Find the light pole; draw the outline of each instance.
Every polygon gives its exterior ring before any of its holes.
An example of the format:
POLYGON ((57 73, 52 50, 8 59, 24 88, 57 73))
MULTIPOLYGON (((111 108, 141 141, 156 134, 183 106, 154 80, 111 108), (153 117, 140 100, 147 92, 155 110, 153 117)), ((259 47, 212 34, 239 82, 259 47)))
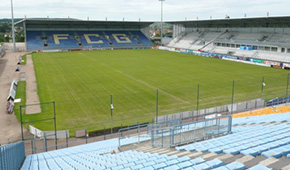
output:
POLYGON ((113 95, 110 96, 111 102, 110 108, 111 110, 110 120, 111 124, 111 137, 112 139, 113 127, 113 108, 114 110, 113 102, 113 95))
POLYGON ((289 82, 289 77, 290 73, 288 73, 287 80, 286 93, 286 97, 288 98, 290 96, 288 96, 289 82))
POLYGON ((287 80, 286 92, 287 104, 289 101, 289 96, 288 92, 289 84, 289 77, 290 73, 288 73, 287 80))
POLYGON ((164 0, 159 0, 161 3, 161 27, 160 34, 161 42, 161 46, 163 46, 162 40, 163 36, 163 1, 166 1, 164 0))
POLYGON ((266 85, 264 81, 264 77, 263 75, 262 80, 261 93, 261 97, 263 100, 264 96, 264 88, 266 85))
POLYGON ((158 93, 158 88, 156 91, 156 124, 158 121, 158 116, 159 106, 158 93))
POLYGON ((13 1, 11 0, 11 7, 12 21, 12 32, 13 46, 13 51, 16 52, 15 36, 14 24, 14 20, 13 7, 13 1))

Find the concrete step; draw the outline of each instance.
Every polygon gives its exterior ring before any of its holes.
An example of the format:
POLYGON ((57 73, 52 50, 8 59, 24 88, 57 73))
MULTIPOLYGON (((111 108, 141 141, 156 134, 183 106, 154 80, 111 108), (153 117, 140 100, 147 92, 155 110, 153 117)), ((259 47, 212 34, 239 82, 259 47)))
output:
MULTIPOLYGON (((172 152, 172 150, 165 148, 167 149, 162 149, 154 151, 150 151, 153 153, 164 154, 172 152)), ((176 152, 176 150, 173 151, 176 152)))
POLYGON ((158 150, 160 148, 156 149, 158 148, 146 147, 142 147, 134 149, 136 150, 144 152, 149 152, 158 150))
POLYGON ((257 156, 253 159, 246 162, 244 162, 244 165, 247 167, 245 168, 249 168, 258 164, 262 161, 266 159, 266 157, 260 155, 258 156, 257 156))
POLYGON ((169 148, 154 148, 150 147, 152 148, 148 147, 144 147, 140 148, 136 148, 135 150, 138 150, 144 152, 155 152, 167 150, 169 148))
POLYGON ((192 159, 196 159, 195 158, 199 157, 205 153, 199 152, 195 152, 193 153, 192 153, 188 155, 186 155, 192 159))
POLYGON ((282 168, 281 170, 289 170, 290 168, 290 163, 289 165, 282 168))
POLYGON ((286 167, 290 165, 290 159, 285 157, 281 157, 283 158, 279 158, 278 161, 277 161, 273 163, 268 166, 269 168, 278 169, 284 169, 282 168, 286 167))
POLYGON ((216 153, 209 153, 205 154, 201 156, 203 159, 207 159, 213 157, 217 155, 216 153))
POLYGON ((175 155, 179 157, 186 156, 187 156, 193 153, 186 151, 183 152, 180 152, 175 155))
POLYGON ((279 161, 278 159, 271 157, 272 158, 268 158, 260 162, 260 164, 261 164, 268 167, 270 165, 275 163, 279 161))
POLYGON ((237 155, 232 155, 232 156, 228 158, 223 160, 223 162, 227 163, 228 164, 233 162, 240 158, 241 158, 245 155, 239 154, 237 155))
POLYGON ((227 154, 224 153, 220 153, 222 154, 217 154, 213 156, 205 158, 203 158, 207 161, 212 160, 216 158, 218 159, 220 157, 221 158, 225 155, 227 154))
MULTIPOLYGON (((163 153, 169 155, 167 156, 175 155, 181 152, 178 151, 176 150, 172 151, 168 151, 167 153, 163 153)), ((180 155, 179 157, 181 157, 180 155)))
POLYGON ((218 159, 222 161, 223 161, 232 157, 234 156, 231 154, 222 154, 224 155, 221 154, 220 156, 216 157, 218 159))
POLYGON ((254 157, 250 155, 246 155, 248 156, 243 156, 243 157, 236 160, 236 161, 240 162, 244 164, 244 163, 252 160, 256 157, 254 157))

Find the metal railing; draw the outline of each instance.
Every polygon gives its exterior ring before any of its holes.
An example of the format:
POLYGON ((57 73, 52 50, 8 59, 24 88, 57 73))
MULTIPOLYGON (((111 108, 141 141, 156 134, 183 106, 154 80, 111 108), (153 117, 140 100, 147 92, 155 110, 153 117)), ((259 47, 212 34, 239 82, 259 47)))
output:
MULTIPOLYGON (((152 139, 152 133, 156 133, 154 137, 164 141, 159 146, 167 146, 170 142, 168 138, 167 138, 170 132, 170 128, 175 127, 182 127, 188 131, 192 131, 191 127, 186 127, 186 125, 191 125, 199 122, 191 122, 196 121, 202 122, 212 120, 205 118, 215 117, 212 119, 217 119, 216 117, 229 114, 229 112, 222 112, 222 110, 216 109, 206 109, 197 111, 193 111, 193 113, 182 113, 171 115, 160 116, 158 122, 153 123, 144 123, 138 124, 139 120, 136 120, 136 124, 128 126, 122 127, 122 122, 120 122, 120 129, 116 130, 111 134, 109 130, 105 128, 100 136, 93 137, 79 138, 69 138, 68 133, 66 138, 62 139, 58 139, 59 143, 58 145, 55 145, 55 140, 49 140, 49 135, 45 134, 42 138, 35 137, 31 138, 25 140, 25 151, 26 155, 49 151, 83 144, 114 138, 119 138, 119 145, 121 145, 123 139, 130 138, 138 138, 139 142, 141 138, 145 138, 152 139)), ((189 139, 189 141, 199 140, 197 139, 191 139, 190 136, 185 135, 189 133, 182 134, 176 128, 173 135, 177 136, 177 132, 180 139, 175 136, 175 142, 181 139, 189 139)), ((255 108, 260 108, 255 106, 257 106, 258 100, 254 100, 250 103, 245 104, 248 108, 251 104, 255 108)), ((282 102, 276 102, 282 100, 278 100, 273 100, 267 103, 272 105, 280 104, 282 102)), ((239 108, 241 103, 234 104, 234 110, 239 108)), ((219 126, 218 134, 223 132, 221 126, 219 126)), ((176 145, 180 144, 172 142, 172 144, 176 145)), ((261 100, 261 105, 265 102, 261 100)), ((152 117, 152 122, 155 120, 152 117)), ((282 101, 288 101, 287 99, 282 101)), ((157 145, 157 142, 154 143, 157 145)), ((219 122, 216 124, 220 124, 219 122)), ((210 134, 210 132, 207 133, 210 134)))
POLYGON ((6 145, 0 147, 0 169, 3 170, 18 170, 20 167, 25 158, 24 142, 17 142, 19 143, 15 143, 6 145))
POLYGON ((148 126, 148 124, 139 124, 135 126, 126 127, 128 128, 123 128, 118 130, 118 134, 119 146, 123 145, 122 144, 122 140, 124 139, 131 138, 136 138, 138 139, 138 143, 139 143, 141 138, 149 138, 149 136, 147 132, 148 126))
MULTIPOLYGON (((253 100, 242 102, 232 104, 228 104, 221 106, 203 109, 177 113, 176 114, 164 115, 158 117, 158 122, 162 122, 176 120, 182 120, 184 123, 184 120, 189 119, 194 119, 200 117, 205 117, 209 115, 215 115, 229 113, 231 112, 232 114, 241 112, 250 111, 252 110, 264 108, 266 105, 265 101, 261 99, 255 99, 253 100)), ((274 101, 275 102, 270 102, 273 104, 278 104, 278 103, 274 101)))
POLYGON ((165 121, 153 123, 148 124, 147 129, 147 134, 150 134, 153 129, 158 129, 162 128, 171 127, 173 126, 182 124, 183 122, 182 118, 178 119, 177 119, 165 121))
POLYGON ((193 142, 197 140, 200 140, 217 135, 226 134, 230 133, 231 131, 232 120, 230 115, 228 116, 223 116, 210 119, 206 119, 201 121, 185 124, 178 125, 170 127, 161 128, 153 129, 151 131, 151 141, 152 147, 172 147, 183 144, 193 142))

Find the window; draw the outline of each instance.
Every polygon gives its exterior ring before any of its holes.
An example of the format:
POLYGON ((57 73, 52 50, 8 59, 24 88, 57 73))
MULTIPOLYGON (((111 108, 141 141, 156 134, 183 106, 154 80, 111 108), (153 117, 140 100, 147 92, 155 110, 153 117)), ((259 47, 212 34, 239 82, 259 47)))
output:
POLYGON ((278 51, 278 48, 277 47, 273 47, 272 46, 271 51, 276 52, 278 51))
POLYGON ((265 51, 270 51, 272 49, 269 47, 265 47, 265 51))
POLYGON ((285 53, 285 48, 281 48, 281 53, 285 53))
POLYGON ((266 49, 262 46, 260 46, 259 45, 258 50, 264 51, 266 49))

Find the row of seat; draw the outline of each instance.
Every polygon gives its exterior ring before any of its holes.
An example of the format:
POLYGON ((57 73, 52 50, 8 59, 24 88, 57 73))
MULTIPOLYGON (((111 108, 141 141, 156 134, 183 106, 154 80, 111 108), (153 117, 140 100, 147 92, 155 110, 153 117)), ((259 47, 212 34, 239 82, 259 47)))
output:
MULTIPOLYGON (((179 157, 175 155, 169 156, 165 154, 149 153, 139 152, 131 150, 115 154, 111 152, 119 147, 119 139, 111 139, 107 140, 69 148, 32 155, 27 157, 21 169, 25 170, 32 169, 30 170, 41 169, 47 170, 70 169, 108 169, 112 170, 127 169, 133 170, 136 169, 165 169, 187 169, 191 170, 212 169, 237 170, 247 168, 242 163, 238 162, 227 164, 218 159, 205 161, 202 157, 192 159, 187 156, 179 157)), ((245 124, 246 119, 252 123, 274 122, 281 122, 276 124, 237 126, 233 127, 232 134, 204 141, 178 147, 175 148, 180 151, 186 150, 191 152, 193 151, 221 153, 226 153, 235 155, 239 154, 256 156, 260 154, 267 157, 273 157, 278 158, 282 156, 290 157, 290 123, 280 123, 289 120, 290 113, 285 114, 267 115, 262 117, 258 116, 251 118, 241 118, 233 119, 238 125, 245 124)), ((150 138, 144 138, 128 138, 122 139, 121 145, 133 144, 142 141, 148 140, 150 138)), ((180 133, 186 132, 193 129, 202 128, 203 124, 196 124, 185 128, 180 129, 180 133)), ((250 168, 253 170, 260 169, 269 169, 260 165, 250 168)), ((211 122, 207 125, 215 125, 215 122, 211 122)))
MULTIPOLYGON (((90 152, 92 151, 100 155, 105 153, 112 152, 113 150, 118 148, 119 144, 119 140, 117 138, 113 139, 86 144, 72 147, 58 150, 31 155, 27 156, 23 164, 21 169, 25 170, 32 169, 39 169, 41 166, 41 169, 65 169, 71 166, 68 161, 66 160, 67 156, 81 154, 81 153, 90 152), (67 162, 69 163, 59 163, 61 162, 67 162)), ((147 138, 126 138, 128 139, 123 139, 121 145, 126 145, 136 143, 140 141, 144 141, 149 139, 147 138)))
MULTIPOLYGON (((205 170, 212 169, 220 167, 225 167, 229 170, 236 170, 241 168, 245 169, 244 165, 238 162, 235 162, 227 165, 223 162, 217 159, 206 161, 202 158, 191 159, 187 156, 179 157, 175 156, 177 155, 169 156, 165 154, 160 155, 156 153, 153 154, 134 151, 128 151, 115 154, 109 154, 101 155, 95 152, 89 152, 77 154, 71 154, 58 158, 58 155, 54 155, 47 160, 52 158, 57 160, 57 164, 62 165, 61 169, 96 169, 100 170, 104 169, 119 170, 146 170, 161 169, 165 170, 176 169, 174 170, 182 169, 205 170)), ((44 163, 38 167, 41 169, 60 169, 49 162, 49 166, 50 167, 46 168, 44 163)))
MULTIPOLYGON (((33 155, 27 158, 26 162, 31 160, 32 166, 26 168, 22 167, 22 169, 32 169, 30 170, 38 169, 49 170, 72 169, 95 169, 100 170, 104 169, 115 170, 153 170, 157 169, 168 170, 174 169, 175 170, 183 169, 192 170, 208 170, 212 169, 223 170, 244 170, 246 169, 245 165, 239 162, 234 162, 227 164, 222 161, 215 159, 207 161, 200 157, 193 159, 189 158, 188 156, 178 157, 175 155, 169 156, 165 154, 147 153, 129 150, 127 151, 114 154, 112 153, 105 153, 105 151, 95 150, 95 148, 91 146, 93 148, 90 150, 84 150, 80 148, 76 147, 73 149, 65 149, 38 154, 33 155)), ((254 165, 251 170, 256 170, 254 165)), ((257 165, 258 168, 263 166, 261 165, 257 165)), ((267 169, 266 167, 263 168, 267 169)))
POLYGON ((27 31, 27 39, 26 41, 28 50, 53 49, 71 49, 78 48, 76 49, 85 48, 109 48, 107 47, 116 48, 121 47, 125 48, 144 47, 152 47, 153 43, 140 31, 27 31))
POLYGON ((288 113, 273 114, 267 115, 262 115, 249 117, 245 117, 237 118, 233 119, 233 125, 245 125, 265 123, 269 123, 284 122, 289 122, 290 120, 290 112, 286 112, 288 113))
POLYGON ((195 151, 208 152, 213 152, 218 154, 223 153, 227 153, 235 155, 240 153, 245 155, 249 155, 256 156, 260 154, 264 155, 268 157, 274 157, 278 158, 282 156, 286 156, 290 151, 290 124, 282 124, 278 125, 254 126, 252 126, 234 129, 232 134, 214 139, 212 139, 205 141, 187 145, 175 148, 180 151, 186 150, 191 152, 195 151))

